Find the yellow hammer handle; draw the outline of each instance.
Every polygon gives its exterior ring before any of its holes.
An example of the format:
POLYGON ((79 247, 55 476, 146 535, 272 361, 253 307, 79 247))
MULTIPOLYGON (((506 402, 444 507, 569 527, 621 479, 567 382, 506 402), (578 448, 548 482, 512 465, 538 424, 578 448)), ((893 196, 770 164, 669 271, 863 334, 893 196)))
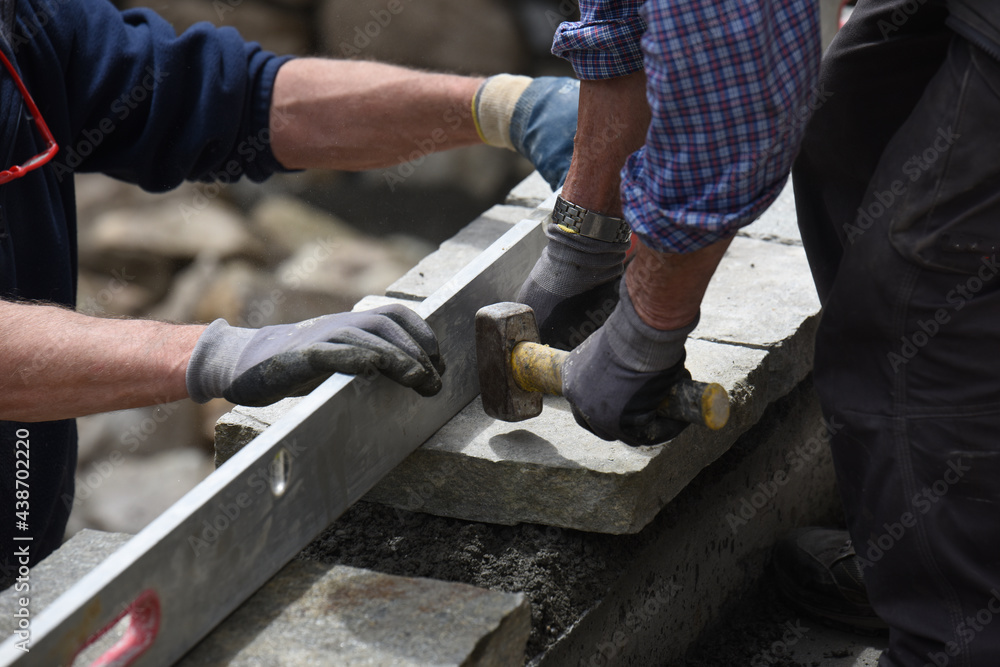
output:
MULTIPOLYGON (((673 385, 668 396, 658 405, 658 412, 670 418, 703 425, 713 430, 722 429, 728 421, 730 409, 729 398, 725 388, 716 383, 705 383, 685 379, 673 385)), ((520 342, 514 347, 511 357, 511 368, 515 383, 526 391, 539 392, 554 395, 562 395, 562 366, 569 352, 530 342, 520 342)))
POLYGON ((562 366, 569 353, 565 351, 530 342, 521 342, 514 347, 511 357, 511 370, 515 381, 524 391, 539 392, 554 395, 562 395, 562 366))

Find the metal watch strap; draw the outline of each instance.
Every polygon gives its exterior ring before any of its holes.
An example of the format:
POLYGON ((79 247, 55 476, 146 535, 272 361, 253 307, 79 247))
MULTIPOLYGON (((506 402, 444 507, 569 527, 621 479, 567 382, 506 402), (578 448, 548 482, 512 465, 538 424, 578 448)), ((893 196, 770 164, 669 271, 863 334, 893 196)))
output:
POLYGON ((561 197, 557 197, 551 218, 554 223, 567 233, 576 234, 590 238, 615 243, 624 243, 629 241, 631 236, 631 230, 628 224, 622 219, 597 213, 581 207, 567 201, 561 197))

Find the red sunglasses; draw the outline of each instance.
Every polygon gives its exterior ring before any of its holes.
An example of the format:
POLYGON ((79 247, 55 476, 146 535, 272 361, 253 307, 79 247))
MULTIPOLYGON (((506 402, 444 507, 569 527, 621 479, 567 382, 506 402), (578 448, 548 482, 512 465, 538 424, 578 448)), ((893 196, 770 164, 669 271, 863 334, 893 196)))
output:
POLYGON ((0 185, 25 175, 25 174, 42 166, 50 161, 58 151, 58 146, 53 136, 21 79, 2 50, 0 50, 0 57, 4 66, 11 75, 27 106, 31 118, 35 123, 46 145, 45 150, 31 158, 20 166, 13 166, 6 170, 0 171, 0 185))

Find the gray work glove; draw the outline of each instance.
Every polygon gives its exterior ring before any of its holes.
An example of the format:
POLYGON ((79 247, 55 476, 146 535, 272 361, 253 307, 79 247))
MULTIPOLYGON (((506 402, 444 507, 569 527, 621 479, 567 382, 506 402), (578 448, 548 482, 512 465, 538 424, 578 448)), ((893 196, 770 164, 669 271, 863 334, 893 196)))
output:
POLYGON ((644 323, 633 307, 623 280, 618 305, 605 324, 570 354, 563 367, 563 393, 572 405, 574 416, 579 424, 605 440, 620 440, 631 446, 655 445, 672 439, 687 427, 688 423, 659 416, 655 409, 675 382, 691 377, 684 367, 686 338, 697 324, 697 320, 684 328, 670 331, 660 331, 644 323))
POLYGON ((614 310, 618 300, 618 287, 623 271, 628 242, 616 243, 563 232, 556 224, 548 223, 545 230, 549 242, 520 290, 517 301, 530 306, 534 311, 542 343, 568 351, 581 343, 604 323, 614 310))
POLYGON ((424 396, 432 396, 441 389, 441 378, 444 368, 434 333, 416 313, 400 305, 388 305, 368 311, 328 315, 293 324, 277 325, 254 329, 231 327, 221 318, 212 323, 198 339, 186 372, 186 383, 191 398, 200 403, 220 397, 237 404, 252 406, 267 405, 286 397, 304 395, 334 373, 371 374, 378 372, 424 396))
POLYGON ((501 74, 488 78, 479 88, 473 101, 473 117, 481 138, 489 145, 515 150, 530 161, 554 190, 562 185, 570 164, 577 124, 578 104, 580 84, 578 80, 562 77, 542 77, 534 79, 524 76, 501 74))

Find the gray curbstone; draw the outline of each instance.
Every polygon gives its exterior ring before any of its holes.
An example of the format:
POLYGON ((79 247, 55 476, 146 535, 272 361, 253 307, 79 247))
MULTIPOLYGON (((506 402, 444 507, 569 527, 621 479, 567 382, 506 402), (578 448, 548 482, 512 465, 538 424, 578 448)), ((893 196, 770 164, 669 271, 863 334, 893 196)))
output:
POLYGON ((351 567, 322 565, 316 562, 292 561, 178 663, 178 667, 254 667, 273 664, 288 667, 309 667, 317 665, 509 667, 521 665, 530 627, 530 609, 523 595, 490 591, 472 586, 418 578, 399 577, 351 567))
POLYGON ((506 198, 504 203, 512 206, 537 207, 552 195, 553 191, 541 175, 535 171, 513 188, 506 198))
POLYGON ((798 228, 792 183, 790 178, 774 203, 764 212, 758 220, 738 232, 740 236, 790 245, 802 245, 800 233, 798 228))
MULTIPOLYGON (((634 533, 642 529, 699 471, 724 453, 761 416, 769 404, 786 394, 806 376, 812 366, 812 345, 819 307, 802 247, 744 237, 735 239, 706 293, 700 322, 688 342, 688 368, 696 379, 719 382, 730 392, 732 403, 730 424, 717 434, 694 426, 665 446, 635 449, 618 442, 605 442, 576 425, 565 400, 548 396, 541 417, 512 425, 486 417, 477 399, 374 487, 365 499, 404 509, 469 520, 510 525, 527 522, 613 534, 634 533)), ((218 422, 217 451, 230 454, 261 432, 287 410, 287 405, 262 409, 238 408, 218 422)), ((458 235, 482 239, 483 216, 458 235)), ((593 329, 602 324, 607 315, 595 307, 593 329)), ((388 297, 369 297, 361 303, 376 305, 392 300, 388 297)), ((413 286, 411 296, 421 291, 413 286)))
MULTIPOLYGON (((179 667, 281 665, 289 667, 320 665, 399 665, 407 667, 455 666, 470 667, 512 667, 522 665, 530 624, 530 608, 523 594, 498 592, 464 584, 390 575, 344 566, 293 560, 179 662, 179 667)), ((133 536, 84 529, 31 570, 30 609, 35 616, 133 536)), ((76 664, 90 664, 122 637, 126 626, 122 622, 77 657, 76 664)), ((12 635, 19 594, 13 587, 0 594, 0 609, 12 635)))
POLYGON ((485 212, 450 239, 442 243, 439 249, 424 258, 412 269, 386 289, 386 296, 421 301, 442 286, 515 224, 526 218, 534 218, 539 215, 536 209, 519 206, 497 205, 485 212))
POLYGON ((736 345, 764 348, 777 348, 788 344, 799 335, 800 330, 818 316, 820 307, 804 252, 801 247, 737 237, 730 246, 710 284, 701 307, 701 317, 698 327, 690 334, 693 338, 736 345))

